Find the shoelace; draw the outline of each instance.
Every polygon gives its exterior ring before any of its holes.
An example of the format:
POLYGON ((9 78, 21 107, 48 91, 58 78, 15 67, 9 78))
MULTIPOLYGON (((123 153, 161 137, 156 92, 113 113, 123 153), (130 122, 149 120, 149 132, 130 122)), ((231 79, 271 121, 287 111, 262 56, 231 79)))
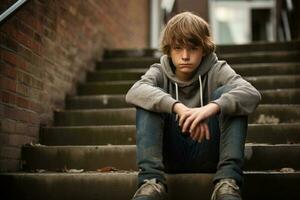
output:
POLYGON ((235 190, 239 190, 239 187, 236 185, 227 180, 224 180, 222 181, 218 183, 217 183, 216 187, 215 187, 212 195, 211 200, 216 200, 216 195, 218 190, 225 185, 225 187, 227 186, 226 190, 227 189, 228 190, 229 188, 227 187, 230 187, 234 189, 235 190))
POLYGON ((149 185, 153 186, 155 190, 159 193, 160 193, 160 188, 159 188, 157 183, 156 183, 155 179, 150 179, 152 180, 144 180, 145 184, 144 183, 142 187, 146 187, 145 186, 149 185))
POLYGON ((160 184, 156 183, 156 179, 149 179, 151 180, 146 179, 145 181, 144 179, 144 184, 137 190, 134 196, 135 196, 140 193, 141 195, 140 191, 143 191, 141 190, 149 185, 152 186, 159 194, 161 191, 159 187, 159 185, 160 184))

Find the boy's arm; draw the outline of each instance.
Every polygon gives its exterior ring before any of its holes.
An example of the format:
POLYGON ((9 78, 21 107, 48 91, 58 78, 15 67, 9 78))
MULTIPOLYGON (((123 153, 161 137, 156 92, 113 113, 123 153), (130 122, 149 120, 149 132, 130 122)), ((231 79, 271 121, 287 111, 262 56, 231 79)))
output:
POLYGON ((234 115, 249 115, 254 111, 258 104, 261 99, 261 96, 257 89, 239 75, 235 73, 235 72, 227 63, 223 63, 222 65, 215 69, 212 73, 212 79, 218 80, 218 85, 228 85, 232 87, 230 91, 222 95, 220 98, 211 102, 218 104, 220 108, 221 113, 225 114, 234 115))
POLYGON ((166 92, 162 90, 163 84, 163 73, 160 68, 159 64, 153 64, 150 68, 141 78, 141 79, 134 84, 126 94, 126 102, 145 109, 156 112, 166 112, 171 113, 172 111, 173 104, 177 102, 171 95, 166 92))
POLYGON ((218 104, 214 103, 210 103, 202 107, 193 108, 189 108, 184 105, 181 103, 175 103, 173 110, 179 117, 179 126, 180 126, 183 133, 187 133, 190 134, 191 138, 200 142, 205 138, 206 140, 210 139, 210 135, 208 127, 206 123, 207 119, 210 117, 215 115, 220 112, 220 108, 218 104))

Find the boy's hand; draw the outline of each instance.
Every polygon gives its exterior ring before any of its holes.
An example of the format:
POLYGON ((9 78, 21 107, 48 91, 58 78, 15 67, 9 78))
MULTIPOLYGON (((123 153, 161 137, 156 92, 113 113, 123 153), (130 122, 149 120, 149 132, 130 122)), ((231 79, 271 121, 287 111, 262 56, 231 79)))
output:
POLYGON ((197 108, 189 108, 184 105, 181 103, 176 103, 174 106, 173 111, 179 115, 179 126, 182 127, 182 132, 188 132, 190 133, 192 138, 197 140, 200 141, 204 138, 209 139, 209 133, 207 125, 205 122, 205 120, 212 116, 216 114, 220 111, 220 107, 216 104, 214 103, 210 103, 203 107, 197 108))
POLYGON ((194 140, 198 141, 199 143, 205 138, 207 140, 211 139, 210 138, 210 133, 208 128, 207 123, 199 123, 194 129, 191 133, 190 131, 190 137, 194 140))

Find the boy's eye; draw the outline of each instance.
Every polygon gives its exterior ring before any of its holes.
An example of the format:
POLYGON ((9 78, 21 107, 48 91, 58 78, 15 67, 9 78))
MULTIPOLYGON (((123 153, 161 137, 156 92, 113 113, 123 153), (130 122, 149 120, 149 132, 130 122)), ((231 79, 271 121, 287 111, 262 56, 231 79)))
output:
POLYGON ((173 48, 176 50, 180 50, 182 48, 179 46, 174 46, 173 48))
POLYGON ((198 50, 200 48, 196 46, 189 48, 192 50, 198 50))

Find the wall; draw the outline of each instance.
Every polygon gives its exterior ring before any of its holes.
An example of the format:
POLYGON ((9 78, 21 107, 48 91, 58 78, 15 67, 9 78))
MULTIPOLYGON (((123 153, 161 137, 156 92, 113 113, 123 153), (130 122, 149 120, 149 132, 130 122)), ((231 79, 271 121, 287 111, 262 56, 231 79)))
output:
MULTIPOLYGON (((149 17, 149 0, 88 0, 50 0, 31 0, 0 24, 0 132, 0 171, 15 171, 19 169, 20 163, 21 146, 26 143, 38 143, 39 130, 41 126, 51 126, 53 109, 64 109, 65 95, 74 93, 77 82, 84 80, 85 71, 94 69, 95 61, 100 59, 104 48, 143 48, 148 47, 149 17)), ((12 0, 1 0, 0 11, 12 0)))
POLYGON ((204 20, 209 21, 208 10, 208 0, 203 0, 199 1, 195 0, 176 0, 175 7, 175 12, 177 13, 186 11, 190 11, 202 17, 204 20))

